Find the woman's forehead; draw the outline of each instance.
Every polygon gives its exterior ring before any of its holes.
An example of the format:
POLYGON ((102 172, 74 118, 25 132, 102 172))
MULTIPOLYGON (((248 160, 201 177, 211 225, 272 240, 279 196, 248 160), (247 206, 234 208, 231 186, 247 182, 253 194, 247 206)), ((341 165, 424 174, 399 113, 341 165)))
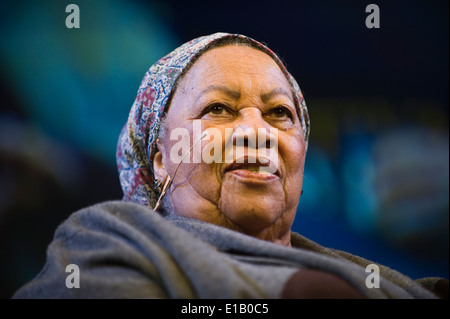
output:
POLYGON ((258 59, 259 62, 263 61, 268 64, 272 64, 276 65, 276 62, 269 55, 262 51, 252 47, 245 45, 233 44, 231 45, 221 46, 213 48, 205 52, 199 57, 198 61, 207 61, 210 63, 225 63, 242 62, 244 61, 248 63, 253 61, 254 59, 258 59))
POLYGON ((246 86, 255 85, 262 86, 265 90, 270 91, 279 87, 283 87, 289 90, 290 86, 284 74, 277 64, 270 56, 263 52, 252 47, 235 45, 229 45, 212 49, 206 52, 197 60, 186 74, 180 84, 182 90, 186 92, 197 93, 205 90, 205 88, 213 86, 222 86, 229 87, 230 90, 238 91, 246 86))

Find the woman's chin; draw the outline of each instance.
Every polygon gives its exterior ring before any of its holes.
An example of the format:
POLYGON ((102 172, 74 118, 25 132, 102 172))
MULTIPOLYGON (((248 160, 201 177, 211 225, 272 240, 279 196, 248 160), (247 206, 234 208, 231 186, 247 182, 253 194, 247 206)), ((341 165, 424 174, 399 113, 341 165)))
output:
POLYGON ((244 229, 256 230, 266 228, 275 222, 283 213, 285 209, 285 194, 279 178, 270 178, 266 179, 260 178, 254 178, 254 176, 242 176, 238 174, 231 173, 227 173, 222 181, 219 208, 222 213, 235 224, 244 229))
POLYGON ((231 221, 241 229, 249 233, 261 231, 271 226, 276 220, 282 216, 285 211, 284 206, 284 202, 280 202, 280 194, 277 196, 276 192, 269 194, 251 194, 243 192, 240 193, 236 193, 222 193, 219 209, 225 217, 231 221))

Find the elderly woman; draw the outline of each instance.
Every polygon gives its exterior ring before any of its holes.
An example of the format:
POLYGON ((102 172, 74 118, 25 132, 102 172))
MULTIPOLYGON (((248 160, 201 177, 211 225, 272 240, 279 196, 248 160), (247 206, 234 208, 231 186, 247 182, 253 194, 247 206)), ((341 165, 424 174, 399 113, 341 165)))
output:
POLYGON ((75 213, 58 228, 48 249, 46 266, 36 278, 16 292, 14 298, 57 298, 61 297, 90 298, 434 298, 438 296, 431 291, 442 282, 434 278, 415 281, 393 270, 345 252, 325 248, 291 231, 302 190, 303 173, 309 133, 309 120, 306 105, 299 87, 276 54, 264 45, 248 37, 234 34, 218 33, 195 39, 181 46, 154 64, 145 75, 118 144, 117 156, 120 179, 124 194, 123 200, 98 204, 75 213))

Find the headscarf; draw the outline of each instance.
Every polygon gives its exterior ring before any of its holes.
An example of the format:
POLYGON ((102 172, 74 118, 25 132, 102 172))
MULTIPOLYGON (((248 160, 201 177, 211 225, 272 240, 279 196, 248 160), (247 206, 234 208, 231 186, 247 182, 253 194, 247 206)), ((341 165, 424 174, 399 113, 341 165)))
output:
POLYGON ((124 195, 123 200, 134 202, 154 208, 160 194, 154 186, 155 180, 153 169, 153 161, 157 148, 156 143, 161 123, 177 80, 191 61, 193 61, 219 41, 229 38, 237 38, 249 40, 264 52, 274 59, 280 67, 292 86, 297 111, 303 130, 305 140, 307 145, 309 134, 309 118, 307 108, 301 91, 297 82, 287 70, 279 57, 271 50, 263 44, 244 35, 223 33, 216 33, 194 39, 182 45, 152 65, 145 75, 139 87, 136 98, 131 108, 128 119, 120 134, 116 153, 119 176, 124 195))

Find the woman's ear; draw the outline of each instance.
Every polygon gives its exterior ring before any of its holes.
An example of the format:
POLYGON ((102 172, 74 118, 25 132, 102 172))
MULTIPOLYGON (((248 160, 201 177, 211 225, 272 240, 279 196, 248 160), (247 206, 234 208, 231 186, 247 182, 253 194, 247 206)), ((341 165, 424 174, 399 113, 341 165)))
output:
POLYGON ((154 156, 153 163, 153 170, 155 178, 159 180, 160 181, 164 181, 166 178, 168 174, 164 165, 163 160, 163 154, 160 150, 162 149, 162 145, 160 140, 158 138, 157 143, 158 149, 154 156))

